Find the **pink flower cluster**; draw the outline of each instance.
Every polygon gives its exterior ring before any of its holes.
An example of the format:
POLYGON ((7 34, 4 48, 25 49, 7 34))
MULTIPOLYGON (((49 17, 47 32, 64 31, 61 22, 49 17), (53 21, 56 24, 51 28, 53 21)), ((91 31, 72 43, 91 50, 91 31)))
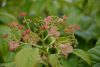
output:
POLYGON ((58 37, 60 36, 60 32, 58 30, 57 32, 57 27, 53 26, 53 28, 52 26, 48 33, 49 36, 53 36, 58 37))
POLYGON ((71 25, 64 30, 64 31, 68 33, 72 33, 76 31, 76 30, 80 30, 80 27, 78 25, 74 24, 71 25))
POLYGON ((43 21, 45 22, 45 24, 49 25, 52 19, 52 16, 50 16, 46 17, 43 21))
POLYGON ((65 15, 64 14, 63 19, 69 18, 65 15))
POLYGON ((46 24, 45 24, 41 27, 42 30, 46 30, 50 27, 46 24))
POLYGON ((22 11, 19 15, 23 17, 27 15, 27 13, 23 12, 22 11))
POLYGON ((12 22, 8 25, 13 28, 14 27, 20 30, 21 30, 25 27, 22 25, 21 25, 17 22, 12 22))
POLYGON ((66 56, 67 55, 73 51, 73 48, 71 44, 69 43, 65 43, 67 44, 61 44, 60 47, 61 53, 66 56))
POLYGON ((10 41, 8 45, 9 45, 9 50, 12 51, 16 50, 19 46, 19 43, 15 41, 10 41))
POLYGON ((29 34, 30 32, 29 28, 28 30, 27 28, 23 33, 22 35, 25 36, 29 34))
POLYGON ((22 36, 23 34, 23 40, 25 41, 27 41, 31 38, 29 36, 30 32, 30 31, 31 30, 27 29, 23 32, 22 36))

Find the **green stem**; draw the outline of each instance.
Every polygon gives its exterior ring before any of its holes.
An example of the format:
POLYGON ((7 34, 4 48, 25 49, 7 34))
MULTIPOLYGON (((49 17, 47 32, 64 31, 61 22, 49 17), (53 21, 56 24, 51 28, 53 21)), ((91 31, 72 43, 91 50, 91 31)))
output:
POLYGON ((26 18, 24 16, 24 20, 26 21, 26 24, 30 31, 31 31, 31 29, 28 23, 27 22, 26 18))
POLYGON ((44 37, 44 32, 43 30, 41 41, 42 41, 43 49, 45 50, 46 49, 44 37))
POLYGON ((48 35, 44 38, 44 42, 48 37, 49 35, 48 35))
POLYGON ((20 42, 20 43, 25 44, 30 44, 36 47, 41 48, 42 48, 42 47, 35 44, 29 43, 20 42))

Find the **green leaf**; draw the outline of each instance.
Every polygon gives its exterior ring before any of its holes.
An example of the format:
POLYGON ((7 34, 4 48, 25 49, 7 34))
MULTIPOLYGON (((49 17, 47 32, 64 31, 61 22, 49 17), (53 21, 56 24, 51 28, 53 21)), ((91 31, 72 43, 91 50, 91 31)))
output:
POLYGON ((59 37, 58 40, 59 41, 67 42, 68 40, 68 38, 66 37, 59 37))
POLYGON ((58 59, 56 54, 51 54, 49 57, 49 63, 50 63, 52 67, 58 67, 58 59))
POLYGON ((0 21, 2 21, 4 23, 15 21, 17 21, 16 17, 8 13, 4 12, 0 12, 0 21))
POLYGON ((93 63, 97 63, 98 62, 99 64, 100 60, 100 46, 97 46, 93 48, 88 51, 89 54, 93 62, 93 63))
POLYGON ((0 65, 2 67, 16 67, 14 62, 9 62, 11 63, 4 63, 0 65))
POLYGON ((2 43, 0 43, 0 53, 3 57, 4 56, 8 54, 8 45, 6 41, 2 40, 2 43))
POLYGON ((0 25, 0 43, 2 43, 3 38, 2 37, 7 34, 8 34, 8 38, 7 36, 6 41, 11 37, 11 32, 10 34, 11 30, 8 26, 4 25, 0 25))
POLYGON ((72 53, 78 56, 85 61, 90 65, 91 65, 91 60, 88 54, 84 51, 80 49, 74 49, 74 51, 72 53))
POLYGON ((60 59, 60 63, 61 63, 63 67, 72 67, 70 63, 66 60, 64 59, 60 59))
POLYGON ((7 52, 9 53, 5 56, 3 58, 5 62, 12 62, 14 58, 16 53, 12 52, 7 52))
POLYGON ((96 46, 100 46, 100 37, 96 43, 96 46))
POLYGON ((0 25, 0 36, 6 34, 10 34, 11 29, 7 26, 4 25, 0 25))
POLYGON ((94 67, 100 67, 100 63, 97 63, 92 66, 94 67))
POLYGON ((39 49, 37 48, 24 48, 18 52, 15 57, 15 61, 16 67, 35 67, 35 66, 38 62, 39 49))

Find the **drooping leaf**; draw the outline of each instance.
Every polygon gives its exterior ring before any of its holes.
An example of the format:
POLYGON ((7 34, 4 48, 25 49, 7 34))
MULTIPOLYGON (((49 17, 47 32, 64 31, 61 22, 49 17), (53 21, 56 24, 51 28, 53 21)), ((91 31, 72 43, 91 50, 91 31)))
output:
POLYGON ((80 49, 74 49, 74 51, 72 53, 76 55, 85 61, 90 65, 91 65, 91 60, 88 54, 84 51, 80 49))

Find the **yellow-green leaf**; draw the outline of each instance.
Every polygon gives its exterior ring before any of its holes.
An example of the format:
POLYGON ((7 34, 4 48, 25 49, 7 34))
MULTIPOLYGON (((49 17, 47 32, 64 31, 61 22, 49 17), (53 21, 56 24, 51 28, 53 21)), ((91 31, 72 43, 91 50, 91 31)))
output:
POLYGON ((58 62, 57 55, 55 54, 51 54, 49 57, 49 63, 50 63, 52 67, 58 67, 58 62))
POLYGON ((15 61, 16 67, 35 67, 35 65, 36 65, 38 61, 39 49, 37 48, 24 48, 18 52, 15 57, 15 61))
POLYGON ((90 65, 91 65, 91 60, 88 54, 84 51, 80 49, 74 49, 74 51, 72 53, 78 56, 85 61, 90 65))

